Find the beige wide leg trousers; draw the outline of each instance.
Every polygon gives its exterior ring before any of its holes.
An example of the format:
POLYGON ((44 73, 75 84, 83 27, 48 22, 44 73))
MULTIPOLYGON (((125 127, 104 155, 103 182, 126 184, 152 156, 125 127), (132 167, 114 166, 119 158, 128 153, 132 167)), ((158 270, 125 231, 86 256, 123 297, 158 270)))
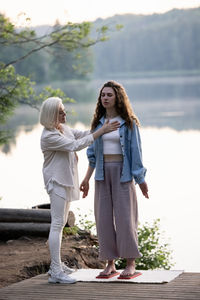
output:
POLYGON ((137 234, 138 216, 137 199, 136 195, 135 184, 132 182, 121 183, 120 178, 122 170, 122 162, 119 161, 115 162, 104 162, 104 181, 95 181, 95 216, 99 246, 99 260, 112 260, 118 258, 136 258, 141 256, 138 247, 137 234))

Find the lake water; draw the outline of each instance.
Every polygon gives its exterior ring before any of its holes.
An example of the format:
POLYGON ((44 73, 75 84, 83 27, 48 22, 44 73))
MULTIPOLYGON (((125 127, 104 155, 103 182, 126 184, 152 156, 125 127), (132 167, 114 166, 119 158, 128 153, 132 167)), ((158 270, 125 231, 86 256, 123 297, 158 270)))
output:
MULTIPOLYGON (((199 258, 200 244, 199 234, 200 230, 199 220, 200 206, 199 176, 200 158, 200 77, 184 78, 178 78, 119 80, 125 87, 131 100, 134 109, 142 124, 141 131, 144 164, 148 169, 146 178, 149 188, 150 200, 145 199, 137 187, 140 223, 151 222, 159 217, 165 241, 169 243, 173 253, 174 269, 182 269, 186 271, 200 272, 200 262, 199 258)), ((0 208, 30 208, 35 205, 50 202, 43 185, 42 170, 43 157, 40 148, 40 137, 42 129, 38 122, 38 113, 29 108, 22 108, 18 109, 9 124, 16 136, 9 145, 2 147, 0 154, 0 198, 0 208)), ((68 110, 75 109, 76 115, 68 114, 68 121, 70 126, 81 129, 88 129, 94 110, 95 101, 84 104, 67 105, 68 110)), ((75 213, 78 221, 79 215, 87 214, 87 218, 93 220, 93 177, 90 184, 91 188, 88 197, 72 203, 71 208, 75 213)), ((78 152, 79 158, 79 177, 81 182, 87 169, 86 149, 78 152)), ((91 84, 96 89, 102 85, 103 81, 96 81, 91 84)))

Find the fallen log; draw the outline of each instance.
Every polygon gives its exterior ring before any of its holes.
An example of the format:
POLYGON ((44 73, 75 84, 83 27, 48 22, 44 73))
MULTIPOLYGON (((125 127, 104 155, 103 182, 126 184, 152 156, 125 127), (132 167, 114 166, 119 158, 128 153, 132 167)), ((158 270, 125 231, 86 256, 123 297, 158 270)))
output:
POLYGON ((0 239, 3 240, 14 239, 18 238, 22 236, 31 236, 48 237, 50 228, 50 223, 33 223, 29 222, 25 223, 26 222, 21 223, 17 222, 18 223, 12 222, 0 222, 0 239))
POLYGON ((46 223, 50 223, 51 221, 50 209, 13 209, 1 208, 0 211, 0 222, 27 222, 46 223))
MULTIPOLYGON (((29 222, 38 223, 49 223, 51 222, 51 218, 50 209, 14 209, 0 208, 0 222, 16 222, 25 223, 29 222)), ((75 224, 75 217, 73 212, 69 211, 68 219, 66 224, 65 226, 69 227, 73 227, 75 224)))
POLYGON ((32 207, 32 209, 50 209, 50 203, 42 203, 44 204, 40 204, 32 207))
MULTIPOLYGON (((48 237, 49 233, 51 220, 51 216, 50 209, 14 209, 0 208, 0 240, 15 239, 22 236, 43 236, 48 237)), ((70 210, 68 217, 67 223, 66 223, 65 227, 73 227, 75 224, 75 218, 74 213, 70 210)))

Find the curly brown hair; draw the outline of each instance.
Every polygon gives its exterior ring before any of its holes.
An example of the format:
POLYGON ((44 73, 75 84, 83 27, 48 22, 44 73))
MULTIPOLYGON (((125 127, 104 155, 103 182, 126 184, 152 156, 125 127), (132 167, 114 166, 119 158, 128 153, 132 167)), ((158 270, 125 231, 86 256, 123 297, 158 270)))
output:
POLYGON ((131 106, 128 96, 123 86, 120 84, 114 81, 109 81, 104 84, 99 93, 99 94, 95 111, 91 125, 91 130, 94 130, 97 126, 101 117, 105 115, 106 111, 101 102, 101 98, 102 90, 106 87, 111 87, 114 91, 116 99, 115 106, 117 112, 125 122, 128 128, 132 129, 133 127, 133 122, 135 122, 139 127, 140 123, 137 117, 134 113, 131 106))

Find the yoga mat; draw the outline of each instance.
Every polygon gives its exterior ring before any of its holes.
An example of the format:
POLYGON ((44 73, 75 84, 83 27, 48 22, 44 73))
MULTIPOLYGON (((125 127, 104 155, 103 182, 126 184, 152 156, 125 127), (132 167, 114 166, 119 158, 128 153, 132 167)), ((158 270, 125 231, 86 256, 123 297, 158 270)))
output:
MULTIPOLYGON (((137 270, 137 272, 141 272, 143 274, 133 279, 118 279, 116 278, 120 275, 107 279, 97 279, 96 276, 104 269, 79 269, 70 276, 74 278, 78 281, 87 282, 119 282, 140 283, 166 283, 171 281, 183 273, 183 270, 137 270)), ((117 271, 121 272, 124 270, 118 270, 117 271)))

